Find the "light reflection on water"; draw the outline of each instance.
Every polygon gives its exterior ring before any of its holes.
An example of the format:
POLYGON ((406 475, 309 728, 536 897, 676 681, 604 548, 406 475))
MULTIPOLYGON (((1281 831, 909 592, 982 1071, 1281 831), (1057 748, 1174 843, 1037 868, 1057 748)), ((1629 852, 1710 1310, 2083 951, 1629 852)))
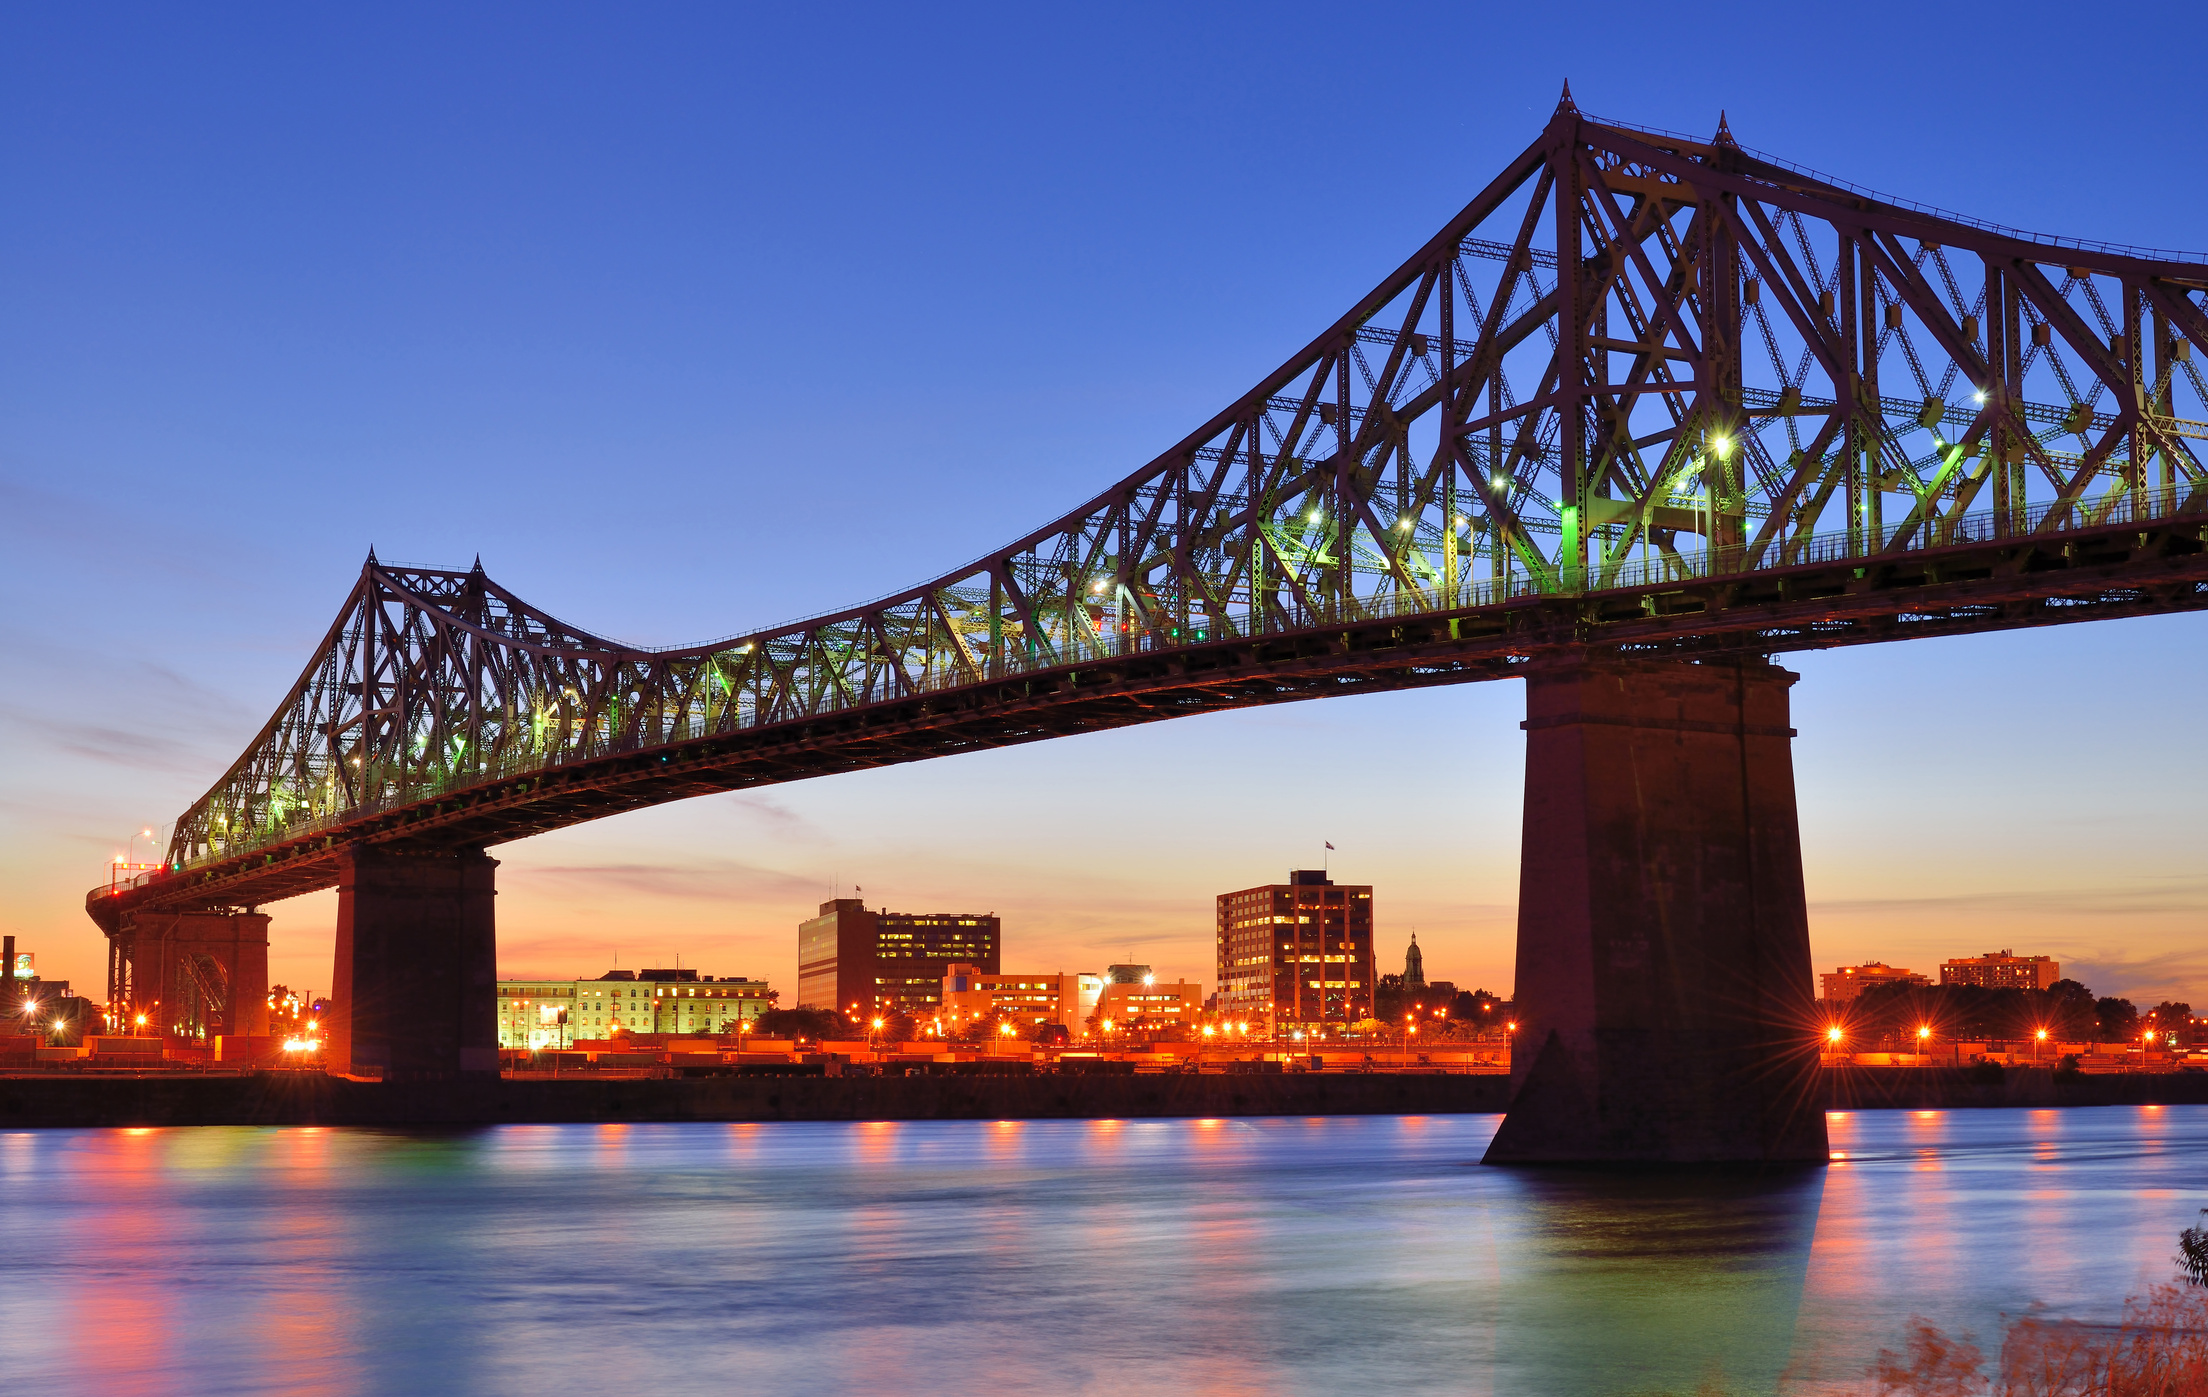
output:
POLYGON ((1850 1391, 1913 1312, 1997 1342, 2000 1318, 2039 1302, 2076 1317, 2112 1317, 2126 1296, 2170 1275, 2175 1235, 2208 1200, 2208 1108, 1835 1114, 1835 1167, 1756 1176, 1485 1169, 1477 1164, 1495 1116, 1231 1120, 518 1126, 445 1134, 303 1129, 22 1132, 0 1135, 0 1368, 24 1388, 132 1393, 942 1392, 1675 1393, 1850 1391))

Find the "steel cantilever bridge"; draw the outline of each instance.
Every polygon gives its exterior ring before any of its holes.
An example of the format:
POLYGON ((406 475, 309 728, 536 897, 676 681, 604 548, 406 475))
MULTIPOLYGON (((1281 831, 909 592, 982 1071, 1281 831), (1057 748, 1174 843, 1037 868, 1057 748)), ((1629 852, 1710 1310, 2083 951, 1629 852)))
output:
MULTIPOLYGON (((142 914, 245 907, 339 884, 348 857, 468 850, 667 800, 1252 704, 1523 675, 1575 675, 1576 696, 1528 724, 1530 742, 1557 728, 1713 736, 1738 748, 1762 730, 1747 713, 1788 651, 2207 607, 2208 258, 2021 232, 1879 195, 1739 146, 1725 125, 1703 140, 1583 116, 1567 95, 1544 132, 1437 234, 1316 339, 1179 443, 1073 512, 965 567, 865 606, 700 647, 649 650, 593 636, 535 609, 482 571, 367 565, 306 670, 244 755, 179 821, 162 871, 87 902, 113 943, 111 999, 149 1001, 131 929, 142 914), (1732 708, 1696 719, 1701 697, 1648 685, 1725 674, 1732 708), (1624 717, 1596 718, 1595 674, 1635 690, 1624 717)), ((1529 764, 1529 861, 1541 774, 1529 764)))

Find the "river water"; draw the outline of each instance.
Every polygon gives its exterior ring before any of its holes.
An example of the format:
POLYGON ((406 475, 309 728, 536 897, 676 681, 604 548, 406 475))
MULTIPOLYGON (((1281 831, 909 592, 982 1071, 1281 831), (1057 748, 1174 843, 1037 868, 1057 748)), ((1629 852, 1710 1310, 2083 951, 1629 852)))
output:
POLYGON ((1832 1166, 1755 1178, 1490 1169, 1477 1164, 1497 1116, 1108 1121, 516 1126, 437 1134, 295 1127, 0 1133, 0 1372, 20 1392, 605 1394, 1454 1393, 1855 1392, 1880 1345, 1898 1347, 1912 1313, 1996 1346, 2002 1317, 2040 1305, 2072 1318, 2113 1318, 2126 1296, 2172 1276, 2176 1234, 2208 1203, 2208 1107, 1834 1114, 1832 1166))

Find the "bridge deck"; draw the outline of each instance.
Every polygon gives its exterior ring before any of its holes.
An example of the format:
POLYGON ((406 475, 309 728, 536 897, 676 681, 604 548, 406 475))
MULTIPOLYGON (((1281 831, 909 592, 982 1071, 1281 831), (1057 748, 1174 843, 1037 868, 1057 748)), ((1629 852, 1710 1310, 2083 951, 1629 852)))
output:
POLYGON ((335 886, 338 847, 357 840, 457 847, 487 846, 673 800, 1231 708, 1357 693, 1513 677, 1528 660, 1565 648, 1687 659, 1740 653, 1773 654, 1876 642, 2208 609, 2208 511, 2046 537, 1972 542, 1878 558, 1844 558, 1682 583, 1660 579, 1581 596, 1526 595, 1455 611, 1369 619, 1283 634, 1243 635, 1126 653, 792 720, 638 747, 511 773, 491 772, 388 808, 352 811, 250 852, 88 894, 88 911, 106 928, 134 907, 258 904, 335 886))

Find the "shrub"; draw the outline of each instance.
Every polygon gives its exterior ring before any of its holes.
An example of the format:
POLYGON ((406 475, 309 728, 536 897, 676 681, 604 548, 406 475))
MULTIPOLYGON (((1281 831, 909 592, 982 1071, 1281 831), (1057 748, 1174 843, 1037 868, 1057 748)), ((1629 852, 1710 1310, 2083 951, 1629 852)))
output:
POLYGON ((2030 1316, 2011 1322, 2004 1333, 1996 1377, 1984 1375, 1984 1354, 1966 1337, 1951 1338, 1922 1318, 1915 1319, 1905 1354, 1883 1349, 1868 1373, 1882 1397, 2187 1397, 2208 1392, 2208 1291, 2173 1284, 2154 1287, 2145 1297, 2132 1297, 2115 1326, 2030 1316))

